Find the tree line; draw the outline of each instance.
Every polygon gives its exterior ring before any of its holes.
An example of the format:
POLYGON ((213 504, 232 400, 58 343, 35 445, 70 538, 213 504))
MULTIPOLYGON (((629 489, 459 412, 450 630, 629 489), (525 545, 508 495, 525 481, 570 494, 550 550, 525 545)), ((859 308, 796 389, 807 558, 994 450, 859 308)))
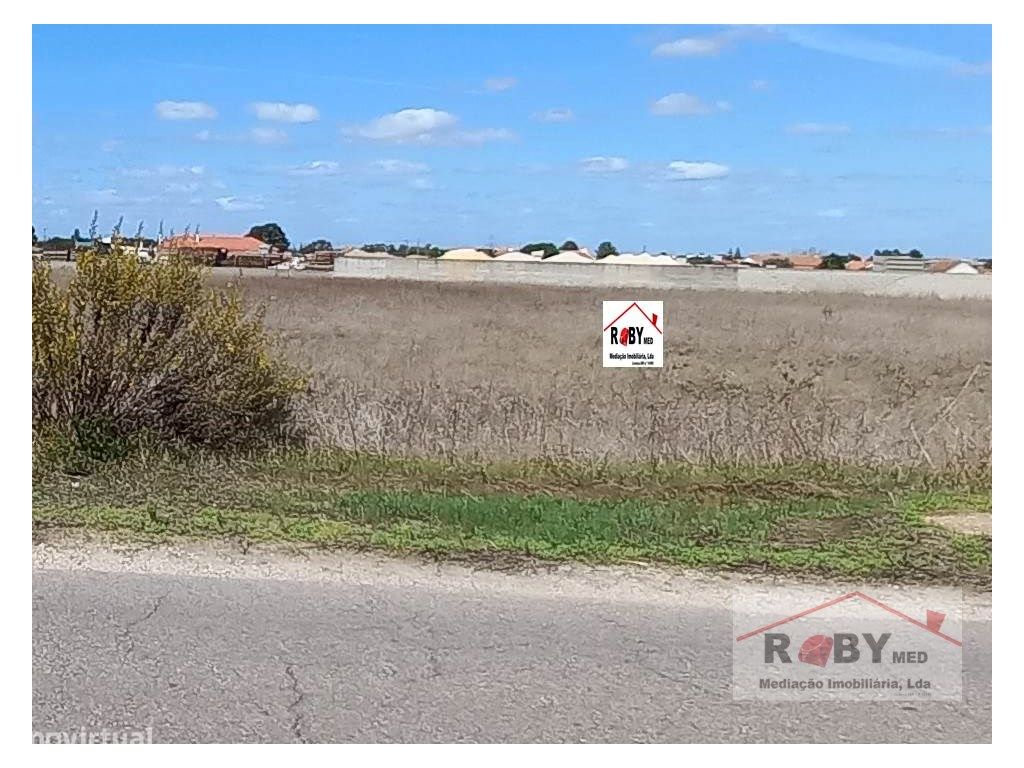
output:
MULTIPOLYGON (((51 237, 41 241, 32 225, 32 245, 47 250, 71 250, 94 243, 97 236, 98 211, 94 211, 87 239, 76 227, 70 237, 51 237)), ((428 243, 424 246, 381 242, 364 244, 361 249, 369 253, 384 253, 399 257, 411 256, 440 257, 446 250, 428 243)), ((291 249, 291 243, 282 227, 276 221, 252 226, 246 234, 281 252, 291 249)), ((549 241, 531 242, 523 245, 518 251, 528 254, 540 253, 544 259, 561 252, 580 250, 576 241, 567 238, 560 247, 549 241)), ((126 238, 121 233, 123 215, 113 229, 113 237, 137 243, 146 248, 154 247, 164 236, 162 220, 160 224, 158 238, 143 237, 144 222, 140 221, 134 237, 126 238)), ((844 269, 847 263, 861 258, 851 252, 844 255, 832 252, 822 256, 821 269, 844 269)), ((924 258, 923 252, 915 247, 905 252, 898 249, 874 249, 874 257, 895 257, 924 258)), ((321 238, 299 246, 299 252, 304 254, 334 249, 330 240, 321 238)), ((600 259, 619 254, 618 250, 612 242, 604 241, 599 244, 595 256, 600 259)), ((764 264, 783 267, 791 265, 786 256, 766 259, 764 264)), ((740 261, 742 257, 740 247, 731 248, 724 256, 725 261, 740 261)), ((687 260, 693 264, 711 263, 715 260, 713 256, 691 256, 687 260)), ((482 248, 483 252, 495 255, 494 249, 482 248)), ((192 229, 189 224, 183 233, 186 237, 192 229)), ((807 253, 818 254, 813 249, 807 253)), ((200 233, 197 225, 195 234, 200 233)), ((172 229, 169 236, 175 236, 172 229)))

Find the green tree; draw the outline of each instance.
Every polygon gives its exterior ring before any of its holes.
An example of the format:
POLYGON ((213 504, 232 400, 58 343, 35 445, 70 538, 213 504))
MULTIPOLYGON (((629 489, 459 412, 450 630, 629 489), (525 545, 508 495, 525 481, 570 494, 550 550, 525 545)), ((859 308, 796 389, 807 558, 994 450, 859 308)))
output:
POLYGON ((918 259, 923 258, 924 254, 919 250, 915 248, 909 251, 908 255, 913 258, 917 258, 918 259))
POLYGON ((604 258, 611 255, 617 255, 618 251, 614 245, 609 241, 605 241, 599 244, 596 255, 598 259, 604 258))
POLYGON ((38 242, 38 238, 33 224, 32 229, 32 245, 35 246, 38 242))
POLYGON ((736 247, 734 251, 734 258, 738 260, 742 258, 742 256, 741 251, 739 247, 736 247))
POLYGON ((849 258, 832 252, 823 258, 817 268, 822 269, 841 270, 845 268, 849 258))
POLYGON ((542 250, 544 259, 556 254, 560 251, 552 242, 541 242, 539 243, 528 243, 519 250, 524 253, 531 253, 542 250))
POLYGON ((571 240, 566 240, 562 245, 560 249, 562 251, 575 251, 579 250, 579 248, 575 241, 571 240))
POLYGON ((300 248, 300 253, 305 254, 310 254, 317 251, 332 250, 333 247, 331 241, 324 239, 318 239, 306 244, 300 248))
POLYGON ((288 250, 290 243, 285 233, 279 224, 271 222, 265 224, 253 226, 248 233, 248 237, 253 237, 268 245, 278 250, 283 251, 288 250))

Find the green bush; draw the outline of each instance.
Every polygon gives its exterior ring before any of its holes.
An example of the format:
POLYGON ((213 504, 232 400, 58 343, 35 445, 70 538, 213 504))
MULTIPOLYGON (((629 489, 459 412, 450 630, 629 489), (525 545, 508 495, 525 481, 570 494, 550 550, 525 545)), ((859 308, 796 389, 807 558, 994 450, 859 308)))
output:
POLYGON ((33 267, 33 433, 61 451, 73 450, 95 461, 119 457, 131 441, 142 438, 213 447, 249 446, 277 441, 291 434, 296 399, 308 386, 302 374, 272 354, 272 343, 263 327, 262 312, 246 312, 237 294, 218 291, 206 285, 204 269, 186 258, 174 257, 144 266, 135 256, 116 248, 110 254, 82 253, 75 274, 66 288, 57 285, 47 264, 38 260, 33 267))

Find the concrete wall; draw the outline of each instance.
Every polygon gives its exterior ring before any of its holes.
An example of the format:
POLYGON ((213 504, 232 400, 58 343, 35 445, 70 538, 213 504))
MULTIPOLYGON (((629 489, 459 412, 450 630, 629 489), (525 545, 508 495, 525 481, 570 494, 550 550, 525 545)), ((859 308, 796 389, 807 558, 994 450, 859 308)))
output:
POLYGON ((818 270, 806 271, 751 269, 738 271, 738 289, 750 291, 783 292, 854 293, 882 296, 934 296, 945 299, 964 298, 992 298, 992 278, 988 275, 950 275, 930 273, 894 272, 864 272, 852 273, 836 270, 818 270))
POLYGON ((334 262, 334 275, 338 277, 446 282, 485 282, 584 287, 690 289, 707 290, 722 289, 769 292, 802 292, 857 293, 868 295, 914 296, 934 295, 942 298, 991 297, 991 277, 983 275, 956 275, 900 273, 850 273, 830 270, 810 271, 717 268, 701 267, 539 263, 479 261, 446 261, 434 259, 368 258, 339 258, 334 262))
POLYGON ((732 270, 708 270, 675 266, 657 267, 591 264, 476 261, 447 261, 435 259, 352 259, 342 257, 334 261, 335 276, 453 282, 503 282, 540 285, 592 287, 638 287, 659 288, 736 287, 736 276, 732 270))

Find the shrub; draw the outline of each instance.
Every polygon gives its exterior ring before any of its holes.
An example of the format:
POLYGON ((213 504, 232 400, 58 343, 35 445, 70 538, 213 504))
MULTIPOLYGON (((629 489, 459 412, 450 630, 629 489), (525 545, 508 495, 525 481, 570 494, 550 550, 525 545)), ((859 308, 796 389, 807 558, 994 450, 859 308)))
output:
POLYGON ((33 433, 47 436, 52 445, 70 445, 95 458, 115 458, 129 441, 146 436, 165 441, 215 447, 263 444, 286 437, 291 426, 295 399, 307 386, 300 372, 273 356, 271 341, 263 327, 262 312, 246 313, 236 292, 221 292, 206 286, 204 269, 184 257, 171 257, 153 265, 141 265, 136 257, 115 247, 110 254, 84 253, 78 258, 76 273, 65 289, 58 286, 45 262, 34 262, 32 287, 33 433))

